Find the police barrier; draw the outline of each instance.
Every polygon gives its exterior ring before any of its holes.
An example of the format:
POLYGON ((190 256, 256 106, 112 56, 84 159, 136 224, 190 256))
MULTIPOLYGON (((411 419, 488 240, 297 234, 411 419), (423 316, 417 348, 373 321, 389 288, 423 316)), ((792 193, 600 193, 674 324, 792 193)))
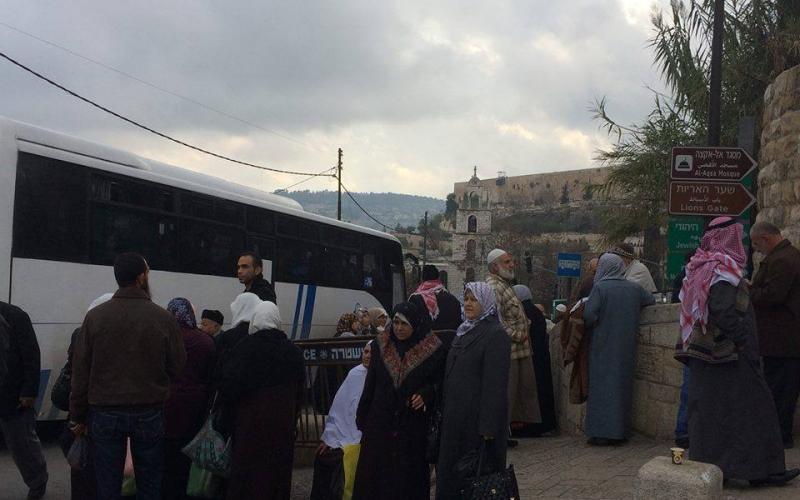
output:
POLYGON ((305 361, 306 379, 305 400, 301 411, 296 446, 303 447, 316 447, 324 430, 326 418, 336 392, 351 368, 361 363, 361 357, 364 346, 374 337, 358 337, 335 338, 316 340, 303 340, 294 342, 297 347, 301 349, 305 361))

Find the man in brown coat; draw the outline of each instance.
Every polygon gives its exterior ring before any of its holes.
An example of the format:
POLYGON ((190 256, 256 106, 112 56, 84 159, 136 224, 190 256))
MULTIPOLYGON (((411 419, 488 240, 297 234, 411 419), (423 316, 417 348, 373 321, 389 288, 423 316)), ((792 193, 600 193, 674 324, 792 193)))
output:
POLYGON ((764 373, 778 411, 784 445, 787 449, 793 447, 792 426, 800 388, 800 252, 787 240, 783 238, 779 229, 768 221, 755 223, 750 232, 753 248, 765 256, 753 280, 750 294, 756 314, 760 353, 763 359, 764 373))
POLYGON ((170 380, 179 374, 187 360, 180 329, 172 314, 151 302, 148 281, 149 269, 144 257, 134 253, 123 253, 114 260, 114 272, 119 288, 112 299, 88 312, 76 341, 73 364, 70 404, 71 427, 77 436, 88 431, 95 448, 95 464, 98 498, 118 498, 122 482, 127 438, 131 441, 138 499, 160 499, 163 463, 164 421, 163 406, 168 397, 170 380))

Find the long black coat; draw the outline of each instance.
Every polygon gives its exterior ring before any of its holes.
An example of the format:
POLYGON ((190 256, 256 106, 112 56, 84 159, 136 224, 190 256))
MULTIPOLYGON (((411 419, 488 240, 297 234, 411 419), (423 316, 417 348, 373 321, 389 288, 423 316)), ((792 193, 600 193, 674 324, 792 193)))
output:
POLYGON ((505 467, 508 425, 508 386, 511 348, 510 339, 496 317, 488 317, 466 334, 454 340, 449 353, 445 372, 440 452, 437 468, 437 500, 459 498, 461 483, 452 472, 454 466, 463 456, 480 447, 483 437, 492 437, 486 448, 486 463, 499 468, 505 467))
POLYGON ((695 359, 689 360, 690 374, 688 387, 689 435, 691 446, 688 456, 693 460, 718 465, 726 479, 762 479, 771 474, 781 473, 785 468, 785 459, 777 413, 771 394, 763 375, 758 356, 755 317, 752 306, 748 303, 746 311, 737 311, 737 301, 743 300, 738 295, 740 291, 727 282, 719 282, 711 287, 708 299, 709 323, 717 325, 723 334, 738 346, 738 359, 728 363, 711 364, 695 359))
POLYGON ((40 379, 40 352, 36 336, 29 316, 20 308, 4 302, 0 302, 0 312, 9 327, 7 352, 0 354, 5 356, 4 361, 7 368, 7 373, 4 380, 0 380, 0 416, 9 416, 18 410, 20 397, 37 397, 40 379))
MULTIPOLYGON (((437 304, 439 308, 439 314, 436 319, 432 322, 431 327, 432 331, 452 330, 456 330, 462 322, 461 305, 460 301, 452 294, 446 290, 442 290, 436 294, 437 304)), ((409 302, 413 303, 421 310, 428 311, 423 298, 420 294, 412 294, 409 299, 409 302)))
POLYGON ((400 358, 389 337, 390 333, 385 332, 377 336, 372 348, 372 359, 357 412, 357 426, 362 432, 361 450, 356 473, 353 500, 407 500, 428 499, 430 495, 429 466, 425 459, 429 416, 427 411, 411 409, 409 402, 414 393, 422 395, 429 412, 436 399, 436 387, 441 381, 444 369, 445 353, 440 339, 431 333, 400 358))

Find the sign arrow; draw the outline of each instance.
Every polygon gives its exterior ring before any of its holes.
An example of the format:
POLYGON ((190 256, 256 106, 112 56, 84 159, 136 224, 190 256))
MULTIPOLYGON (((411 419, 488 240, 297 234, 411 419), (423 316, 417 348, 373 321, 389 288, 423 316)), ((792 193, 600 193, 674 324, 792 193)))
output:
POLYGON ((672 149, 671 166, 671 178, 677 180, 711 181, 718 182, 739 182, 755 169, 756 163, 746 151, 741 148, 719 147, 676 147, 672 149))
POLYGON ((686 215, 709 216, 713 217, 724 216, 738 217, 755 203, 755 198, 742 184, 722 182, 706 182, 674 181, 670 183, 669 210, 670 215, 686 215))

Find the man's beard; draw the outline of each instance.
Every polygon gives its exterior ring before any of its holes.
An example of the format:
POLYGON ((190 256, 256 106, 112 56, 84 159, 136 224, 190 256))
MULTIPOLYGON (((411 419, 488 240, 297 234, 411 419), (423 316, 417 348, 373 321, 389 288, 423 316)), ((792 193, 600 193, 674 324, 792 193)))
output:
POLYGON ((515 274, 513 269, 498 268, 498 275, 502 278, 508 281, 510 281, 514 279, 515 278, 515 274))

